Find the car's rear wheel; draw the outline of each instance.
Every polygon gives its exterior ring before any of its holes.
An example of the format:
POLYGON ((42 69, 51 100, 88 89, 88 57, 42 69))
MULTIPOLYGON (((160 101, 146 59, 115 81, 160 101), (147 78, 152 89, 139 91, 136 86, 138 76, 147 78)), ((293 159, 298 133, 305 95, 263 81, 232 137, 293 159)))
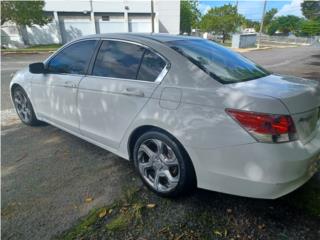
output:
POLYGON ((135 166, 143 182, 153 191, 162 196, 169 197, 173 197, 192 191, 196 184, 195 175, 192 163, 182 147, 176 140, 164 133, 155 131, 145 133, 139 137, 135 144, 133 154, 135 166))
POLYGON ((41 122, 37 119, 35 114, 31 103, 25 91, 20 87, 18 86, 13 89, 13 93, 12 95, 15 108, 18 115, 22 122, 28 125, 32 126, 39 125, 41 122))

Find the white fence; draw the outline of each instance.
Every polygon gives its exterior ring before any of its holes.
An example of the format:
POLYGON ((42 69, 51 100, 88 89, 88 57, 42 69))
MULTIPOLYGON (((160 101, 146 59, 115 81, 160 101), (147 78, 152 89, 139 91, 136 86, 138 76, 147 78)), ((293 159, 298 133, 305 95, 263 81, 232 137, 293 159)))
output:
POLYGON ((261 43, 264 44, 268 45, 269 44, 278 44, 289 45, 287 44, 296 45, 311 45, 317 42, 318 37, 305 37, 287 36, 276 36, 262 35, 261 38, 261 43))

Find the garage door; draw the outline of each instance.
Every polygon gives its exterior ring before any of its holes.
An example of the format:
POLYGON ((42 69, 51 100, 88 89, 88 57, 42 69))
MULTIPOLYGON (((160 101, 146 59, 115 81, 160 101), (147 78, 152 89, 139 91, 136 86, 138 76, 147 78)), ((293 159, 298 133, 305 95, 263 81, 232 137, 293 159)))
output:
POLYGON ((152 31, 151 21, 151 17, 149 16, 129 16, 129 32, 142 32, 147 33, 152 31))
POLYGON ((107 15, 103 15, 105 16, 98 16, 95 18, 97 30, 97 33, 110 33, 121 32, 125 32, 125 24, 123 15, 119 16, 107 15))
POLYGON ((82 36, 93 34, 96 32, 93 28, 93 24, 90 22, 90 18, 85 16, 83 18, 82 16, 76 17, 69 17, 61 16, 60 19, 61 29, 62 41, 65 43, 82 36))

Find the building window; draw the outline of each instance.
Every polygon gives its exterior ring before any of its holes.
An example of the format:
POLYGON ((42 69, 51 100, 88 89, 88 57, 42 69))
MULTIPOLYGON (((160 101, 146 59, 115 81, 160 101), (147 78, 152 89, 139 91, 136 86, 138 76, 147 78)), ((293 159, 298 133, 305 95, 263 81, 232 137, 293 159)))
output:
POLYGON ((102 21, 110 21, 110 16, 102 16, 102 21))

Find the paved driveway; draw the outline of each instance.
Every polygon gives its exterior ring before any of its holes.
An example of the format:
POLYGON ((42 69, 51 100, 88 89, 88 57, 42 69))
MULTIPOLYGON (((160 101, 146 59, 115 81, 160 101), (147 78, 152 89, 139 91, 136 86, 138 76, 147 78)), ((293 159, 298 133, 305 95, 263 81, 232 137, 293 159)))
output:
MULTIPOLYGON (((11 55, 2 57, 1 87, 2 113, 2 130, 1 134, 2 146, 1 157, 2 161, 1 172, 2 184, 1 188, 2 200, 1 204, 2 226, 2 239, 47 239, 70 227, 80 217, 88 213, 90 209, 111 203, 121 195, 121 191, 128 185, 137 185, 141 184, 133 170, 131 164, 110 153, 60 130, 51 126, 27 127, 21 124, 12 110, 8 88, 10 80, 10 74, 29 63, 45 59, 46 55, 41 54, 37 55, 11 55)), ((312 47, 293 48, 259 51, 244 54, 263 65, 268 69, 278 73, 293 74, 299 76, 320 80, 320 49, 312 47)), ((319 177, 314 180, 320 183, 319 177)))

